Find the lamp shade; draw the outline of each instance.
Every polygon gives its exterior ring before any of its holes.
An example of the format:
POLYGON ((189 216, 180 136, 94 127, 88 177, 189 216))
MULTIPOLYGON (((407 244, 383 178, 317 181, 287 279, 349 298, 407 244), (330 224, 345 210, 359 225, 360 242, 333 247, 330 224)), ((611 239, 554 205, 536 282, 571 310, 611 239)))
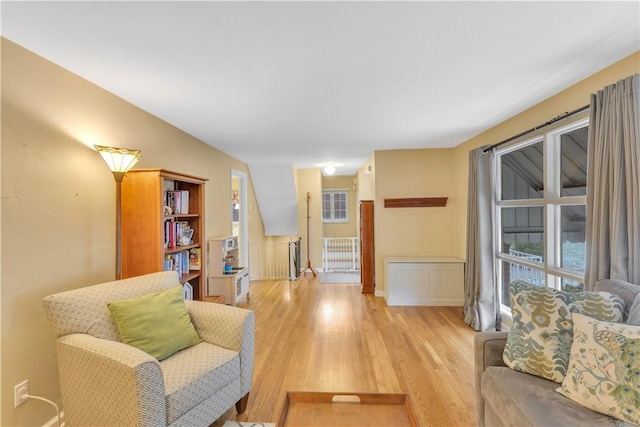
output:
POLYGON ((136 150, 124 148, 117 148, 98 145, 94 145, 94 146, 113 173, 120 173, 122 174, 128 171, 141 157, 140 150, 136 150))

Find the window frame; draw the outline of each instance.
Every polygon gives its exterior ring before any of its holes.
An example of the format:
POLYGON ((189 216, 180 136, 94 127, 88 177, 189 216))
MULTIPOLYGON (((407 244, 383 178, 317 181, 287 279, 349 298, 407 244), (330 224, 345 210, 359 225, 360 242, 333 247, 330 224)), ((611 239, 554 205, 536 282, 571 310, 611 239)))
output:
POLYGON ((330 189, 322 189, 322 217, 323 223, 334 224, 340 224, 349 222, 349 190, 341 188, 334 188, 330 189), (343 194, 345 197, 345 219, 335 219, 335 194, 343 194), (331 218, 325 219, 324 214, 324 198, 325 194, 330 194, 330 211, 331 218))
POLYGON ((510 307, 504 304, 502 296, 508 293, 504 291, 503 263, 509 263, 539 271, 544 275, 546 286, 555 289, 562 289, 562 278, 584 283, 585 277, 584 272, 561 267, 562 263, 562 221, 561 210, 563 206, 586 206, 587 195, 575 196, 562 196, 561 147, 561 135, 589 126, 589 117, 584 117, 539 133, 521 141, 502 147, 496 148, 494 159, 494 187, 495 201, 494 205, 495 223, 495 263, 498 292, 503 315, 511 316, 510 307), (531 207, 540 205, 543 209, 544 254, 542 262, 527 260, 502 252, 502 208, 531 207), (543 191, 542 198, 530 199, 502 200, 502 167, 501 156, 539 142, 543 142, 543 191))

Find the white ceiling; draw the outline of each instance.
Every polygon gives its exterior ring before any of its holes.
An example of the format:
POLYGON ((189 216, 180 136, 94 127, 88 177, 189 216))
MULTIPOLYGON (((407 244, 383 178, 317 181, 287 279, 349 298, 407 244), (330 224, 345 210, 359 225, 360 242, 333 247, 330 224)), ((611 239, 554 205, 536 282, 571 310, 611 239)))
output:
MULTIPOLYGON (((353 173, 375 150, 407 148, 452 147, 640 49, 640 5, 639 1, 613 2, 434 2, 212 2, 1 2, 2 35, 100 86, 219 149, 249 164, 293 164, 299 168, 317 167, 329 163, 337 164, 338 174, 353 173)), ((135 141, 127 141, 124 145, 135 147, 135 141)))

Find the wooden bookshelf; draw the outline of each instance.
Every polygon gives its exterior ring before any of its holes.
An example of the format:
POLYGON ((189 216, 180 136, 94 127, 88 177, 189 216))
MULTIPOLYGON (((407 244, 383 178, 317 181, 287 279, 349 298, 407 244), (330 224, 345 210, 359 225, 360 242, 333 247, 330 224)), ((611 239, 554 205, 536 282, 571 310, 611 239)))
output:
POLYGON ((180 279, 182 283, 188 281, 193 288, 193 298, 199 300, 204 300, 206 284, 206 259, 204 201, 204 185, 207 179, 162 169, 135 169, 128 172, 122 181, 122 278, 126 278, 164 270, 166 256, 196 248, 200 249, 200 270, 185 270, 180 279), (182 246, 166 247, 165 225, 167 221, 185 221, 194 230, 191 244, 182 246), (189 192, 188 213, 165 215, 165 192, 169 189, 189 192))

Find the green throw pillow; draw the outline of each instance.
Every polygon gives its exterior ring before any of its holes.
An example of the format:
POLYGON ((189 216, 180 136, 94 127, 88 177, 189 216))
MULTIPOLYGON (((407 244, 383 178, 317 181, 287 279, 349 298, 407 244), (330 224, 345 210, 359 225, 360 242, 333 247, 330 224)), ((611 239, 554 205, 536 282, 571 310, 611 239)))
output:
POLYGON ((601 320, 621 322, 623 318, 624 300, 617 295, 605 292, 565 292, 545 287, 536 286, 522 281, 513 281, 510 286, 510 293, 513 323, 508 335, 502 359, 509 368, 561 383, 566 374, 573 335, 572 313, 581 313, 601 320))
POLYGON ((116 324, 123 342, 146 352, 158 360, 164 359, 185 348, 198 344, 201 340, 194 327, 183 299, 182 287, 180 285, 167 290, 126 300, 113 302, 108 304, 109 309, 116 324))
POLYGON ((574 331, 574 339, 571 347, 568 371, 562 386, 555 390, 581 405, 601 413, 635 424, 640 424, 640 326, 635 326, 601 321, 575 313, 573 317, 574 331))

